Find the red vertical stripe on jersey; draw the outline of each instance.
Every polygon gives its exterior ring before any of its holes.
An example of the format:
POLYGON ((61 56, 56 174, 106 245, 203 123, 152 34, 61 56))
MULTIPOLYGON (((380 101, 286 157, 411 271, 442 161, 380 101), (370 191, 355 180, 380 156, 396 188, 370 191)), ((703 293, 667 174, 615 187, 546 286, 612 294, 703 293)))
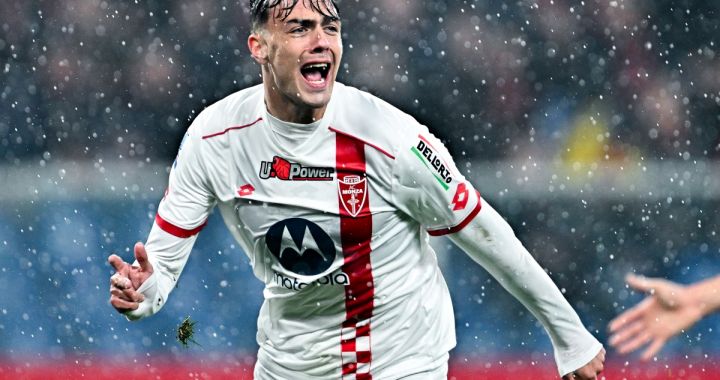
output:
MULTIPOLYGON (((344 257, 343 271, 349 276, 350 284, 345 289, 346 319, 342 326, 341 340, 342 368, 343 378, 362 379, 372 380, 369 369, 372 357, 370 347, 371 320, 374 304, 374 284, 370 256, 371 250, 370 243, 372 232, 372 217, 370 212, 369 185, 365 187, 365 200, 359 213, 354 218, 343 206, 342 196, 338 193, 341 241, 344 257)), ((345 176, 358 176, 367 181, 366 172, 365 143, 342 134, 336 134, 336 165, 338 181, 344 180, 345 176)))

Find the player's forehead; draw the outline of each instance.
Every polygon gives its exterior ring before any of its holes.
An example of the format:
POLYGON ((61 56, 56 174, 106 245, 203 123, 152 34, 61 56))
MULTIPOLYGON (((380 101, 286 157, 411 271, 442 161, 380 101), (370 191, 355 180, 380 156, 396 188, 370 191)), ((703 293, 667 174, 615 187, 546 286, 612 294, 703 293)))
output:
POLYGON ((280 0, 278 4, 271 10, 269 15, 270 21, 281 24, 292 20, 339 21, 339 13, 332 0, 280 0))

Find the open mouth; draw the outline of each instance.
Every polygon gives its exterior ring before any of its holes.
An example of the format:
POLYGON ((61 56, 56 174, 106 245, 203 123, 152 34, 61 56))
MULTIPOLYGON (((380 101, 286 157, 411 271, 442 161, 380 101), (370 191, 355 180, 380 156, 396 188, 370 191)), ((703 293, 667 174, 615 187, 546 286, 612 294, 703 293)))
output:
POLYGON ((330 71, 330 63, 310 63, 301 67, 301 73, 307 82, 312 85, 318 87, 324 86, 327 80, 328 75, 330 71))

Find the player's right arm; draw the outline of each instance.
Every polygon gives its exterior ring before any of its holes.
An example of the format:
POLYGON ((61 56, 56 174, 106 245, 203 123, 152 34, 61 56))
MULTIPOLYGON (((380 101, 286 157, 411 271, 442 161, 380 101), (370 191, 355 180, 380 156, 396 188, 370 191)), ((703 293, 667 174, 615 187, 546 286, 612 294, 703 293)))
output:
POLYGON ((168 187, 164 196, 160 203, 153 227, 144 246, 139 242, 135 247, 135 263, 131 266, 116 255, 111 255, 108 260, 116 270, 110 281, 111 305, 131 320, 143 318, 156 313, 162 308, 175 285, 185 265, 198 234, 205 224, 210 211, 215 202, 206 167, 206 154, 203 150, 203 141, 200 131, 205 119, 205 113, 201 113, 188 130, 182 142, 176 159, 171 169, 168 187))
POLYGON ((631 288, 648 293, 647 297, 639 304, 621 314, 609 323, 609 329, 612 334, 609 340, 610 344, 623 354, 633 351, 649 343, 642 355, 642 360, 648 360, 655 356, 669 339, 681 332, 686 330, 707 315, 720 310, 720 275, 697 283, 686 286, 662 279, 641 277, 633 275, 629 275, 626 280, 631 288))

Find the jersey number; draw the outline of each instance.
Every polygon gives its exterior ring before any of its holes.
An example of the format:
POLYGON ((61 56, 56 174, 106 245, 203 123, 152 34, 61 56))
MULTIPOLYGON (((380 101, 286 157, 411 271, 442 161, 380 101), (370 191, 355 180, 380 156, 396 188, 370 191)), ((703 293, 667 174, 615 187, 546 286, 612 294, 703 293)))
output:
POLYGON ((469 198, 469 192, 467 188, 466 184, 462 182, 458 184, 457 189, 452 201, 453 206, 453 211, 463 210, 466 206, 468 202, 469 198))

